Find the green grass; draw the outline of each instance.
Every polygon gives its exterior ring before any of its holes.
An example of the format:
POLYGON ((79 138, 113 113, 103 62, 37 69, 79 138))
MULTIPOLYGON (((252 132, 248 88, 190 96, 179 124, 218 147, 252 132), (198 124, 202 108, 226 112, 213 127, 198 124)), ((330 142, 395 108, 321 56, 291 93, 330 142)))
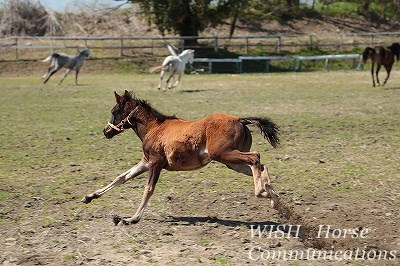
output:
MULTIPOLYGON (((43 199, 31 203, 43 205, 36 213, 43 218, 37 222, 49 226, 59 222, 61 217, 72 217, 83 208, 78 202, 82 196, 108 183, 117 175, 137 162, 141 156, 140 140, 130 131, 112 140, 103 139, 102 130, 110 116, 110 110, 114 104, 113 91, 134 90, 138 98, 146 99, 161 112, 188 119, 197 119, 214 112, 224 112, 243 117, 250 116, 268 116, 281 126, 282 145, 279 149, 273 150, 254 128, 253 149, 261 152, 263 162, 268 164, 277 191, 290 190, 297 196, 313 193, 326 193, 330 195, 349 195, 355 199, 365 196, 371 191, 378 191, 381 196, 398 193, 398 177, 400 146, 399 109, 400 96, 399 73, 395 71, 385 88, 372 88, 368 71, 350 72, 328 72, 230 75, 196 75, 184 76, 180 88, 164 93, 155 89, 158 79, 156 75, 133 75, 127 74, 81 75, 82 86, 75 86, 72 78, 66 80, 62 86, 56 85, 60 76, 51 79, 49 84, 43 86, 37 77, 0 78, 0 109, 1 117, 0 140, 2 147, 0 151, 0 207, 8 208, 15 203, 20 209, 24 203, 35 197, 43 199), (376 190, 376 180, 390 188, 390 192, 376 190)), ((151 199, 150 207, 163 211, 167 206, 162 195, 167 192, 179 201, 185 201, 188 193, 198 193, 199 197, 217 191, 222 197, 236 191, 252 191, 252 179, 238 175, 219 164, 213 163, 206 168, 191 172, 163 172, 155 196, 151 199)), ((135 181, 125 184, 125 189, 117 188, 89 207, 93 210, 112 208, 117 211, 130 209, 130 202, 113 199, 121 197, 136 202, 140 200, 143 180, 135 181), (140 189, 126 189, 134 186, 140 189)), ((26 219, 32 214, 28 210, 12 214, 15 219, 26 219)), ((192 214, 198 210, 198 201, 187 201, 186 205, 192 214)))
POLYGON ((317 4, 316 6, 316 10, 325 15, 337 17, 346 16, 354 16, 358 14, 359 12, 360 7, 358 4, 354 3, 337 1, 336 3, 328 4, 330 5, 325 5, 317 4))

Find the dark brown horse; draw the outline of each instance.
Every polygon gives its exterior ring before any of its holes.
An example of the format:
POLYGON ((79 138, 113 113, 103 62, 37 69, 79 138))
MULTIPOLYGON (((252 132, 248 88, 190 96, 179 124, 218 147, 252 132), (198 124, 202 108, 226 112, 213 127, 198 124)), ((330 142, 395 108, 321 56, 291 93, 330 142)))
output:
POLYGON ((370 58, 372 62, 371 72, 373 83, 373 87, 375 87, 374 69, 374 65, 377 64, 376 73, 376 82, 379 87, 380 85, 378 75, 382 64, 384 66, 387 72, 387 76, 382 85, 383 87, 389 78, 392 67, 395 61, 395 55, 398 62, 400 55, 400 43, 394 43, 388 47, 377 46, 373 48, 369 47, 365 48, 363 53, 362 58, 364 65, 370 58))
POLYGON ((111 183, 105 187, 85 196, 81 202, 88 203, 115 187, 124 183, 130 179, 148 171, 149 173, 142 200, 138 209, 132 217, 123 219, 119 218, 115 219, 115 223, 124 224, 137 223, 141 219, 145 207, 154 190, 162 169, 173 171, 186 171, 198 169, 213 161, 217 161, 236 171, 253 177, 255 190, 255 196, 269 198, 273 207, 278 195, 273 190, 266 166, 260 163, 260 154, 256 152, 250 152, 252 137, 250 131, 246 125, 252 124, 258 127, 263 135, 274 148, 279 144, 278 131, 278 126, 268 119, 251 117, 247 118, 240 118, 226 114, 213 114, 196 121, 188 121, 172 116, 165 116, 153 108, 145 101, 136 98, 126 90, 122 97, 115 92, 116 104, 112 110, 112 117, 103 131, 106 138, 110 139, 130 128, 134 131, 142 142, 143 155, 141 161, 130 169, 120 175, 111 183))

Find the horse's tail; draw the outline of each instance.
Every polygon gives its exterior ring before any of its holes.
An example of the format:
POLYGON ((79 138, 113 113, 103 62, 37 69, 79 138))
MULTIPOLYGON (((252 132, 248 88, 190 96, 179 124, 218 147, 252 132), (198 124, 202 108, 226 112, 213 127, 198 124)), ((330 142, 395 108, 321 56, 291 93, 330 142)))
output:
POLYGON ((54 58, 58 58, 59 56, 59 54, 55 53, 53 53, 53 54, 42 60, 38 60, 41 62, 47 62, 54 58))
POLYGON ((376 53, 376 52, 373 48, 369 47, 366 47, 363 52, 362 57, 362 62, 365 64, 369 58, 373 57, 376 53))
POLYGON ((152 73, 160 71, 163 67, 164 66, 156 66, 158 67, 154 67, 149 70, 150 73, 152 73))
POLYGON ((46 58, 42 60, 38 60, 41 62, 47 62, 51 60, 52 56, 51 54, 50 56, 49 56, 46 58))
POLYGON ((277 125, 269 119, 267 118, 249 117, 247 118, 240 118, 239 121, 244 125, 252 124, 256 126, 260 129, 263 136, 274 148, 276 148, 280 142, 278 134, 279 134, 279 126, 277 125))

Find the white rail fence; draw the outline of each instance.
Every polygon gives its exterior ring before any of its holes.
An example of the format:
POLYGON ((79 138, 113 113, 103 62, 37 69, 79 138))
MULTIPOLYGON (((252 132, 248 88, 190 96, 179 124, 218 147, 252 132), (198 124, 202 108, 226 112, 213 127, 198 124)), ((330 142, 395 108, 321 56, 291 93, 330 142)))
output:
POLYGON ((168 52, 165 48, 166 42, 171 43, 180 48, 188 48, 195 49, 197 54, 201 54, 205 51, 217 52, 221 49, 225 49, 229 51, 245 55, 255 54, 276 55, 291 53, 295 53, 306 47, 319 47, 325 50, 338 52, 336 51, 348 52, 355 48, 379 45, 389 45, 394 42, 400 42, 400 32, 384 32, 378 33, 338 34, 320 34, 306 35, 302 34, 280 35, 242 36, 236 36, 231 38, 224 36, 182 37, 89 37, 30 37, 24 36, 0 38, 0 61, 17 60, 36 60, 48 55, 50 52, 57 51, 74 53, 77 48, 84 46, 89 46, 93 52, 93 59, 106 58, 165 56, 168 52), (197 44, 184 46, 185 41, 196 39, 197 44))
POLYGON ((276 60, 280 60, 289 61, 293 67, 293 71, 301 71, 303 61, 312 60, 324 60, 324 70, 329 70, 329 60, 343 60, 348 59, 352 60, 352 69, 362 69, 363 67, 360 60, 361 59, 359 54, 342 54, 340 55, 329 55, 307 56, 240 56, 234 59, 230 58, 225 59, 221 58, 195 58, 194 61, 195 66, 200 67, 195 63, 202 64, 207 64, 207 73, 213 73, 213 67, 214 63, 226 63, 235 64, 234 72, 239 73, 243 73, 243 62, 251 60, 261 61, 265 62, 265 68, 264 72, 270 72, 270 62, 276 60))

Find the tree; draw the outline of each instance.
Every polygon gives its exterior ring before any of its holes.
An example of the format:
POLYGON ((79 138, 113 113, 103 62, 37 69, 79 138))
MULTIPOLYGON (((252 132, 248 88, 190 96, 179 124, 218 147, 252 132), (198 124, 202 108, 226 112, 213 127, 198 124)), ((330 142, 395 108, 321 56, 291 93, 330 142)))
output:
POLYGON ((48 34, 54 35, 64 33, 53 11, 47 9, 37 1, 29 0, 7 0, 3 2, 3 13, 0 19, 0 33, 4 35, 19 35, 42 36, 48 34))
MULTIPOLYGON (((233 22, 236 23, 236 22, 240 8, 246 4, 249 0, 128 0, 126 1, 139 4, 144 14, 147 18, 149 23, 154 23, 162 34, 168 32, 172 32, 183 37, 192 36, 199 36, 199 33, 211 26, 215 26, 222 23, 227 19, 233 17, 233 22)), ((191 45, 197 43, 197 39, 186 39, 184 45, 191 45)))

